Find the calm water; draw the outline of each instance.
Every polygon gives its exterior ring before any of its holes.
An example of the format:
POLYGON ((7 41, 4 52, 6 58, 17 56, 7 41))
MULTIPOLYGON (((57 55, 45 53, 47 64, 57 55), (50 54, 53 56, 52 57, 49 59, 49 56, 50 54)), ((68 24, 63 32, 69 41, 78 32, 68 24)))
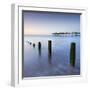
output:
POLYGON ((25 77, 29 77, 46 76, 52 76, 69 75, 79 75, 80 73, 80 38, 79 36, 75 37, 64 37, 48 36, 24 36, 24 63, 23 76, 25 77), (75 42, 76 44, 76 58, 75 67, 72 67, 69 62, 70 62, 70 46, 71 42, 75 42), (51 40, 52 42, 52 54, 51 58, 49 57, 48 52, 48 40, 51 40), (41 43, 41 53, 38 49, 38 44, 39 40, 41 43), (32 42, 31 46, 27 41, 32 42), (35 43, 35 47, 33 47, 33 43, 34 43, 35 43))

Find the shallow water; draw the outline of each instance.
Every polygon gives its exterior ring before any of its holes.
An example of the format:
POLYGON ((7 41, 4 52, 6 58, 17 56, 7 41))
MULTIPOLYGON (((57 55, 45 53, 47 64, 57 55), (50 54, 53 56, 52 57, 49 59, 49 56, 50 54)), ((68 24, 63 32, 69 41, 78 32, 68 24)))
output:
POLYGON ((80 36, 76 36, 72 37, 71 36, 66 37, 46 36, 24 36, 24 55, 23 72, 23 77, 29 77, 46 76, 52 76, 69 75, 79 75, 80 73, 80 36), (75 42, 76 44, 76 58, 75 67, 72 67, 70 64, 70 46, 72 42, 75 42), (52 42, 52 51, 51 56, 49 55, 48 50, 48 40, 51 40, 52 42), (38 42, 41 42, 41 50, 38 49, 38 42), (33 43, 35 43, 35 47, 33 47, 33 43), (29 43, 30 41, 31 43, 31 44, 29 43))

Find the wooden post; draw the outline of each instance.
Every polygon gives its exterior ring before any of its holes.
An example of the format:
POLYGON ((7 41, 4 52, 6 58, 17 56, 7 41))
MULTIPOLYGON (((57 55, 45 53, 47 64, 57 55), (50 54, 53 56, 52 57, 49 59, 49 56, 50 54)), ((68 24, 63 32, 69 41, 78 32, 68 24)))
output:
POLYGON ((75 62, 76 56, 75 58, 76 54, 75 55, 76 51, 75 48, 76 50, 76 45, 73 41, 73 43, 71 43, 70 52, 70 64, 73 66, 75 66, 75 62))
POLYGON ((33 43, 33 47, 35 48, 35 43, 33 43))
POLYGON ((32 44, 30 41, 30 46, 32 44))
POLYGON ((38 42, 38 46, 39 56, 41 56, 41 42, 38 42))
POLYGON ((52 55, 52 41, 50 39, 48 42, 48 58, 51 59, 52 55))

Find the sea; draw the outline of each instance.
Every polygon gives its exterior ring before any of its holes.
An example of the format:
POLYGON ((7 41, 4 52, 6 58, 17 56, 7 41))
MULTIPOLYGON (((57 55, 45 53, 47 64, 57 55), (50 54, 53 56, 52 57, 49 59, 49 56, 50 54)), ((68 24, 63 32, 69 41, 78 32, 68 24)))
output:
POLYGON ((25 78, 29 77, 33 77, 50 76, 58 76, 75 75, 80 75, 80 36, 62 36, 46 35, 25 35, 24 38, 24 45, 23 49, 24 53, 23 63, 22 68, 23 66, 23 77, 25 78), (75 56, 75 66, 72 66, 70 63, 70 51, 71 43, 75 43, 75 51, 76 49, 75 56), (48 44, 50 40, 51 42, 50 50, 52 51, 49 51, 48 44), (40 42, 41 46, 39 47, 38 43, 40 42))

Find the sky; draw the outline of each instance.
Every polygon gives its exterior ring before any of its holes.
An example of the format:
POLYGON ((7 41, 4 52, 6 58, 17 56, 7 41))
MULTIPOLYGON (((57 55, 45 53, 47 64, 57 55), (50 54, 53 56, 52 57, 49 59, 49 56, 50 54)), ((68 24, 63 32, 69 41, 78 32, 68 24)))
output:
POLYGON ((55 32, 80 32, 80 14, 70 13, 53 12, 49 12, 35 11, 23 11, 23 17, 24 23, 23 21, 24 25, 24 35, 50 35, 55 32))

